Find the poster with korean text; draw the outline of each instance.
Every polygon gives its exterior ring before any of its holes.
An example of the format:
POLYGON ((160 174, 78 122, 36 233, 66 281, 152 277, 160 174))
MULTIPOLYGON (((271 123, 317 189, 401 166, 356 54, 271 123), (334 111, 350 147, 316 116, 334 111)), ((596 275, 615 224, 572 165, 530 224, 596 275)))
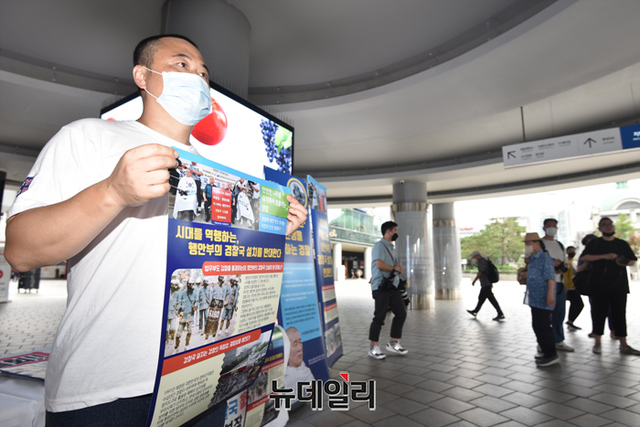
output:
POLYGON ((176 426, 181 425, 211 408, 219 408, 254 383, 260 376, 269 347, 279 302, 283 268, 289 189, 245 174, 190 153, 177 149, 180 154, 178 169, 171 170, 169 204, 167 267, 162 344, 150 421, 150 426, 176 426))
POLYGON ((307 187, 310 215, 312 222, 313 240, 315 252, 316 281, 321 309, 321 314, 327 362, 330 368, 343 354, 333 273, 333 261, 327 212, 326 188, 309 176, 307 176, 307 187))
MULTIPOLYGON (((291 344, 288 364, 285 374, 285 387, 296 389, 296 382, 317 379, 325 381, 329 380, 329 369, 326 359, 322 320, 320 313, 320 305, 316 283, 316 273, 312 247, 311 222, 309 218, 296 232, 286 238, 283 282, 278 313, 278 322, 285 330, 291 344)), ((306 180, 265 167, 265 179, 287 186, 291 189, 291 193, 304 207, 309 208, 306 180)))

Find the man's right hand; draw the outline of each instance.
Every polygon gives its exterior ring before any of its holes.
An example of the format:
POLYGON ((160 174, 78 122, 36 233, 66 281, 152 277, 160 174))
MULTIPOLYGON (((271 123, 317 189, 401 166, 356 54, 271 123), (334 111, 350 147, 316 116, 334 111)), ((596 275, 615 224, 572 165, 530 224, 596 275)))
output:
POLYGON ((113 203, 122 208, 139 206, 155 198, 160 197, 167 193, 170 189, 168 169, 177 167, 178 153, 172 148, 158 144, 149 144, 140 146, 127 151, 120 159, 111 175, 105 180, 106 188, 109 196, 113 203))
POLYGON ((403 269, 401 265, 398 264, 393 267, 393 268, 399 272, 401 274, 403 274, 403 269))
POLYGON ((178 154, 173 148, 151 143, 128 151, 122 156, 111 175, 106 179, 86 188, 67 200, 50 205, 26 210, 7 219, 5 257, 15 271, 25 271, 48 265, 54 265, 75 255, 83 249, 126 207, 142 205, 148 201, 166 194, 170 189, 168 169, 176 167, 178 154))

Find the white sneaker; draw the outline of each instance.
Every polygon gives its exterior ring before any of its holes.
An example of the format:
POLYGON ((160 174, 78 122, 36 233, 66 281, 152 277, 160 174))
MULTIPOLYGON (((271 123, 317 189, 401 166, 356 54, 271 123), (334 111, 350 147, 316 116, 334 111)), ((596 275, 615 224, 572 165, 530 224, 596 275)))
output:
POLYGON ((389 341, 386 345, 386 350, 391 351, 398 354, 404 355, 408 353, 408 350, 404 349, 400 344, 397 340, 395 344, 391 344, 389 341))
POLYGON ((379 360, 385 359, 386 357, 381 351, 379 347, 379 345, 376 345, 369 349, 368 354, 369 356, 379 360))
POLYGON ((564 342, 556 343, 555 345, 557 350, 559 350, 569 352, 574 352, 574 348, 568 345, 563 341, 564 342))

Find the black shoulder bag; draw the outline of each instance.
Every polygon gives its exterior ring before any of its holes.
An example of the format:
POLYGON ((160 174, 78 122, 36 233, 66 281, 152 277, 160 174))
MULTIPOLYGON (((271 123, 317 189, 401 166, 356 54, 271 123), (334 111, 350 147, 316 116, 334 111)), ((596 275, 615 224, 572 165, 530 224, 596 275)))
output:
MULTIPOLYGON (((574 286, 577 292, 582 295, 590 295, 591 291, 593 274, 594 267, 593 266, 593 262, 589 262, 586 268, 583 270, 574 274, 573 279, 574 286)), ((591 243, 594 245, 597 245, 597 240, 591 243)))
POLYGON ((581 271, 575 273, 573 277, 573 283, 575 288, 579 294, 584 295, 589 295, 591 290, 591 283, 593 270, 593 266, 590 262, 585 269, 581 271))

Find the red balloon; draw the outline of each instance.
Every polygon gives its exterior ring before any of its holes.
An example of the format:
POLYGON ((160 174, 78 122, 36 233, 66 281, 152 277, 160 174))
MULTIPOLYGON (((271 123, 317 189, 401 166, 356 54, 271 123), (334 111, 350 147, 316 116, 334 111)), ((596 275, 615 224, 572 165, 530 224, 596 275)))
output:
POLYGON ((227 118, 221 106, 211 97, 212 107, 212 112, 195 125, 192 131, 192 134, 197 140, 206 145, 215 145, 221 142, 225 137, 227 129, 227 118))

